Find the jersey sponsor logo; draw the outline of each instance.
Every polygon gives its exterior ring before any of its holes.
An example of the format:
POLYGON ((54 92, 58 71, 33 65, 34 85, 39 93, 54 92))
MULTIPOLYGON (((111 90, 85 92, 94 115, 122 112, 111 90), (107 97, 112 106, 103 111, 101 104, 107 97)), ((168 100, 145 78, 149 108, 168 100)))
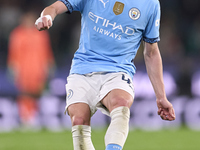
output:
POLYGON ((69 89, 67 92, 67 100, 69 100, 73 95, 73 90, 69 89))
POLYGON ((125 34, 128 35, 132 35, 136 32, 135 31, 133 28, 126 26, 124 27, 120 24, 116 22, 112 22, 109 20, 100 16, 93 14, 95 13, 90 12, 89 11, 88 16, 92 22, 93 21, 96 25, 97 24, 93 29, 97 32, 116 39, 121 40, 121 33, 125 34), (121 32, 122 33, 117 32, 118 34, 112 32, 117 30, 120 30, 121 32), (107 30, 106 28, 110 28, 111 26, 112 31, 107 30))
POLYGON ((133 9, 130 9, 129 13, 129 17, 134 20, 135 20, 139 19, 141 14, 139 10, 140 9, 135 8, 131 8, 133 9))
POLYGON ((93 30, 96 31, 96 32, 109 37, 116 39, 121 40, 121 35, 117 34, 107 30, 101 28, 96 26, 94 26, 93 30))
POLYGON ((113 13, 114 11, 115 15, 118 15, 122 13, 124 8, 124 4, 120 2, 115 2, 115 4, 113 8, 113 13))
POLYGON ((102 1, 102 3, 105 9, 106 3, 107 3, 110 1, 108 0, 104 2, 104 0, 99 0, 101 3, 102 1))

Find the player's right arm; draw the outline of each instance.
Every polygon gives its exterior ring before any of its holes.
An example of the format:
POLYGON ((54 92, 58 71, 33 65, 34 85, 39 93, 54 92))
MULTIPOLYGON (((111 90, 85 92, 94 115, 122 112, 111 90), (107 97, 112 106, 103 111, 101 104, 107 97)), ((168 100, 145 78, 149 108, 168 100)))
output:
POLYGON ((44 9, 41 14, 39 18, 36 20, 35 25, 36 27, 39 31, 48 29, 53 25, 53 21, 56 16, 63 13, 68 11, 68 9, 64 3, 60 1, 56 1, 56 2, 49 6, 44 9))

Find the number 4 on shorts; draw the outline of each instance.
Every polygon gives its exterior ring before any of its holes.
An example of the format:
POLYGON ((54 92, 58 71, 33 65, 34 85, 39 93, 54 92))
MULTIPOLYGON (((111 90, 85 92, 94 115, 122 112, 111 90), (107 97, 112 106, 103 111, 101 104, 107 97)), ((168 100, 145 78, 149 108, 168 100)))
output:
POLYGON ((131 82, 129 78, 127 79, 125 79, 125 75, 123 73, 122 76, 122 80, 126 81, 129 85, 131 82))

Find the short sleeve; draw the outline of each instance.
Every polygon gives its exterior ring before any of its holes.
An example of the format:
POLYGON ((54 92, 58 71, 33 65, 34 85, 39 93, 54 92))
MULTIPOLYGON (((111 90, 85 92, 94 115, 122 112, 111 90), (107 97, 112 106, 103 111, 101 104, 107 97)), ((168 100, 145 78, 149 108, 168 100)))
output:
POLYGON ((69 13, 72 13, 72 11, 78 11, 82 12, 84 7, 87 0, 57 0, 63 2, 65 4, 69 11, 69 13))
POLYGON ((160 41, 159 33, 160 23, 160 16, 161 12, 160 11, 160 4, 158 0, 157 3, 154 7, 154 11, 152 13, 150 17, 146 28, 143 34, 143 40, 148 43, 155 43, 159 41, 160 41))

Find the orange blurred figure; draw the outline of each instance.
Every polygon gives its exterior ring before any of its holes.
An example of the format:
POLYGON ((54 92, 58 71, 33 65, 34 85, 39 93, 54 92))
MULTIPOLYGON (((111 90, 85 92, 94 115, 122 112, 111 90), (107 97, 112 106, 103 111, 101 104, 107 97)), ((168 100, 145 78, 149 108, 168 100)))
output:
POLYGON ((28 12, 22 16, 20 25, 13 30, 10 35, 9 45, 8 60, 8 65, 13 74, 16 85, 20 93, 17 100, 18 102, 19 113, 22 123, 29 125, 32 121, 36 116, 38 110, 37 103, 37 99, 42 93, 45 87, 49 73, 49 69, 54 66, 54 59, 50 43, 50 39, 48 34, 46 31, 40 32, 35 28, 34 24, 36 16, 35 16, 34 12, 28 12))

